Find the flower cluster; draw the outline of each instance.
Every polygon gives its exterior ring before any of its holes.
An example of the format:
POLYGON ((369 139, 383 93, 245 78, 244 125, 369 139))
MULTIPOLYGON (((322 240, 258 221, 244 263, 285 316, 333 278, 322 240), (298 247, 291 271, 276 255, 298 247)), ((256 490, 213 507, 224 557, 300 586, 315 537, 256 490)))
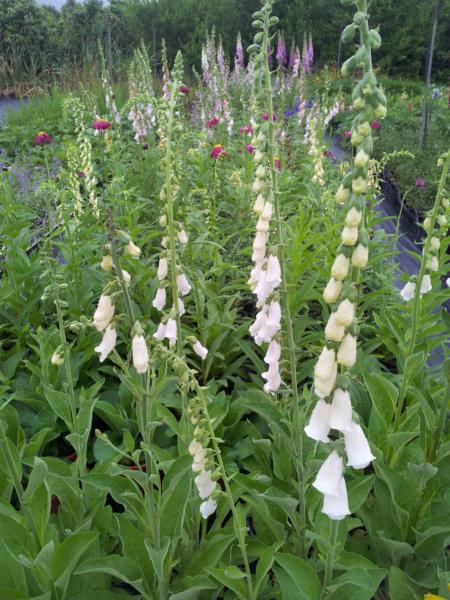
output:
MULTIPOLYGON (((346 205, 345 223, 341 235, 341 244, 331 269, 331 277, 323 293, 325 302, 330 305, 331 313, 325 329, 325 345, 316 364, 314 372, 314 392, 319 399, 304 432, 312 439, 326 443, 330 442, 329 434, 332 429, 343 434, 348 466, 359 469, 364 468, 374 459, 363 430, 354 416, 349 391, 349 380, 345 370, 352 369, 357 357, 357 327, 356 310, 360 270, 367 266, 369 236, 364 227, 364 215, 369 177, 369 161, 373 146, 371 122, 374 117, 383 118, 386 113, 385 100, 372 69, 371 48, 377 46, 379 34, 368 30, 367 14, 359 12, 358 19, 363 44, 343 66, 343 74, 349 74, 357 67, 365 69, 362 80, 358 82, 353 93, 353 102, 356 114, 353 124, 351 141, 356 150, 352 171, 345 176, 336 197, 338 203, 346 205)), ((349 513, 346 486, 343 474, 343 462, 339 440, 336 446, 322 466, 313 485, 324 494, 323 512, 333 519, 342 519, 349 513)), ((344 38, 348 39, 348 30, 355 34, 358 27, 354 22, 343 33, 344 38)))

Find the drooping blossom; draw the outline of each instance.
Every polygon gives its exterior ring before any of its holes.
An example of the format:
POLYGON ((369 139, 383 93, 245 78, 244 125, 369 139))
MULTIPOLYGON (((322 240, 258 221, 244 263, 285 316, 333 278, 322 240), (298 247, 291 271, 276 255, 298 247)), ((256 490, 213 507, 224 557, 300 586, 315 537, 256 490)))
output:
POLYGON ((440 94, 439 88, 437 87, 436 86, 433 90, 432 94, 432 98, 435 99, 439 98, 440 94))
POLYGON ((251 144, 246 144, 245 147, 247 152, 251 154, 253 154, 255 150, 253 145, 251 144))
POLYGON ((343 132, 343 137, 346 139, 351 139, 352 137, 352 131, 350 130, 348 130, 343 132))
POLYGON ((115 308, 114 304, 112 304, 111 296, 107 295, 101 295, 98 304, 97 308, 94 314, 93 320, 95 326, 98 331, 103 331, 109 324, 114 316, 115 308))
POLYGON ((281 171, 281 165, 282 167, 281 159, 277 157, 275 157, 274 160, 275 168, 279 171, 281 171))
MULTIPOLYGON (((269 114, 268 112, 264 112, 261 118, 262 118, 263 121, 268 121, 269 119, 269 114)), ((273 113, 272 120, 275 121, 277 120, 277 117, 275 113, 273 113)))
POLYGON ((95 352, 100 354, 99 361, 103 362, 114 348, 116 344, 117 338, 117 334, 115 329, 108 326, 104 333, 101 343, 95 348, 95 352))
POLYGON ((35 137, 34 140, 34 144, 37 145, 42 145, 51 143, 52 139, 51 135, 44 131, 40 131, 35 137))
POLYGON ((236 44, 235 59, 235 70, 238 71, 243 70, 245 66, 244 59, 244 53, 241 39, 241 35, 239 31, 237 38, 236 44))
POLYGON ((371 122, 371 127, 373 130, 377 130, 380 129, 381 126, 379 122, 375 120, 371 122))
POLYGON ((185 94, 185 95, 189 94, 189 88, 185 85, 181 85, 179 89, 180 93, 185 94))
POLYGON ((136 370, 139 374, 143 374, 147 372, 149 363, 149 356, 147 347, 145 339, 142 335, 134 335, 132 341, 132 349, 133 365, 136 370))
POLYGON ((248 134, 253 133, 253 127, 249 124, 240 128, 239 131, 242 134, 248 134))
POLYGON ((211 129, 219 124, 219 119, 216 117, 214 117, 207 121, 207 127, 211 129))

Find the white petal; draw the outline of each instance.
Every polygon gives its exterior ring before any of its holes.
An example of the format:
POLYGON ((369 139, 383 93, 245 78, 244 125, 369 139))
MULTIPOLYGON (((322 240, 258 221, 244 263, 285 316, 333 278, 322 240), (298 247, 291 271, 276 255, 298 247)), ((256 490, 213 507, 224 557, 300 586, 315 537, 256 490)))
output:
POLYGON ((332 520, 341 520, 350 514, 348 503, 348 499, 346 486, 344 478, 342 477, 339 483, 338 496, 325 495, 322 511, 325 514, 332 520))

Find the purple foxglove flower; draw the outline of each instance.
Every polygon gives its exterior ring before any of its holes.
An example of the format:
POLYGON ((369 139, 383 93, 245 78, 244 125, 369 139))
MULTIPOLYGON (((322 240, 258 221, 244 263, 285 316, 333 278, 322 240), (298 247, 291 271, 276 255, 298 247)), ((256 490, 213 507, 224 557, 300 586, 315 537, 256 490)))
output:
POLYGON ((276 56, 278 63, 281 67, 285 65, 287 61, 286 46, 283 35, 279 33, 278 40, 276 56))

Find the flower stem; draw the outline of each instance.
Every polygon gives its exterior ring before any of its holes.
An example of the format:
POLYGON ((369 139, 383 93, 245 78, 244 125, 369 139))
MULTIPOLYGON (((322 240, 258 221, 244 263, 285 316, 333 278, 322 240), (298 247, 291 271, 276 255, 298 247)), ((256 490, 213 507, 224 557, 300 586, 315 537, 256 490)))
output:
POLYGON ((334 560, 336 547, 337 538, 339 529, 339 520, 331 520, 330 525, 330 543, 327 554, 325 567, 324 582, 322 590, 322 597, 325 588, 331 584, 334 564, 334 560))

